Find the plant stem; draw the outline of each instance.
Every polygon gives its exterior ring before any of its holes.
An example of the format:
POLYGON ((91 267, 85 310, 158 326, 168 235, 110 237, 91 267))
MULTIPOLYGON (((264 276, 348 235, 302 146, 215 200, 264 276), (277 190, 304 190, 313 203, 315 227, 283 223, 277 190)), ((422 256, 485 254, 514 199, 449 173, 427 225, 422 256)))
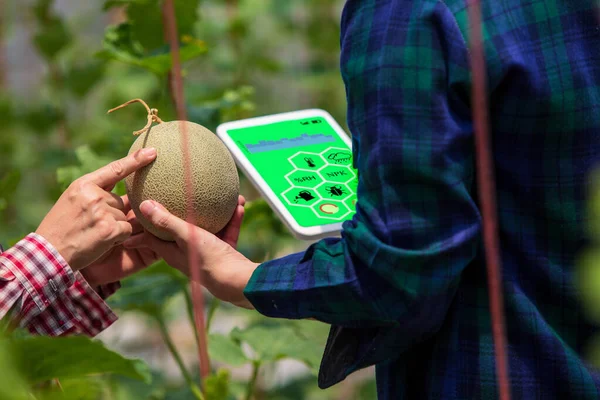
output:
POLYGON ((211 322, 217 309, 220 304, 220 300, 218 298, 214 297, 212 301, 208 312, 206 326, 206 332, 210 334, 210 330, 211 322))
POLYGON ((261 361, 253 361, 253 367, 252 376, 248 384, 246 392, 246 396, 245 399, 247 400, 251 400, 253 396, 255 389, 256 383, 258 376, 259 370, 261 365, 261 361))
MULTIPOLYGON (((183 291, 184 291, 184 295, 188 317, 193 328, 194 333, 196 341, 196 343, 199 343, 199 336, 194 316, 194 311, 192 299, 190 294, 186 287, 183 291)), ((208 328, 207 326, 207 330, 208 332, 208 328)), ((209 322, 210 324, 210 319, 209 322)))
POLYGON ((156 319, 158 323, 162 337, 178 366, 182 374, 190 389, 195 396, 199 400, 205 400, 201 392, 199 387, 194 383, 191 376, 189 372, 185 366, 182 359, 173 342, 169 334, 166 324, 162 315, 157 315, 156 319))

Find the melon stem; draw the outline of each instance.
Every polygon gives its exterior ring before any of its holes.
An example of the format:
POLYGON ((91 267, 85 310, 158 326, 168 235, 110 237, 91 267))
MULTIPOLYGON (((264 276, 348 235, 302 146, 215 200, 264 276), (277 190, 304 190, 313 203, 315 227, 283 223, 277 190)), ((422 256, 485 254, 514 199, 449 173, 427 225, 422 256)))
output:
POLYGON ((164 122, 158 116, 158 110, 155 108, 150 108, 143 99, 136 98, 129 101, 107 111, 108 114, 119 109, 123 108, 132 103, 137 102, 141 103, 146 109, 148 114, 147 115, 147 122, 145 126, 141 129, 132 133, 137 136, 146 131, 150 128, 153 122, 160 123, 164 122))

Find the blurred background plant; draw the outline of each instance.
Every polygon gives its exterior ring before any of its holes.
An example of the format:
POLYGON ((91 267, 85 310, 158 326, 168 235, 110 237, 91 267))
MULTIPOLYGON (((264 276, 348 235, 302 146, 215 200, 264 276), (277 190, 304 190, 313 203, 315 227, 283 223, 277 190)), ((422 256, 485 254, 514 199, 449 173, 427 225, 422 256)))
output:
MULTIPOLYGON (((89 2, 73 0, 0 0, 0 239, 0 243, 9 247, 35 228, 64 189, 76 178, 126 154, 134 139, 131 133, 145 124, 145 111, 140 107, 109 115, 105 111, 132 98, 143 98, 165 120, 175 119, 173 96, 170 86, 171 57, 164 36, 160 0, 110 0, 89 2)), ((185 98, 189 119, 214 130, 219 123, 235 119, 312 107, 326 108, 345 128, 346 101, 339 69, 339 23, 343 0, 175 0, 183 67, 185 98)), ((123 288, 109 300, 121 319, 95 340, 34 338, 21 334, 0 341, 0 371, 12 371, 15 376, 0 374, 0 399, 27 398, 27 390, 39 399, 200 399, 196 344, 187 279, 162 262, 123 282, 123 288), (48 362, 33 370, 27 349, 38 348, 47 353, 48 362), (60 369, 67 359, 73 367, 60 369)), ((335 387, 324 391, 317 388, 317 373, 329 326, 311 321, 269 320, 257 314, 220 303, 207 294, 207 325, 213 373, 205 383, 207 399, 375 399, 372 369, 359 372, 335 387)), ((241 192, 249 202, 238 248, 255 262, 305 249, 310 243, 295 240, 241 173, 241 192)), ((122 185, 115 190, 123 193, 122 185)))

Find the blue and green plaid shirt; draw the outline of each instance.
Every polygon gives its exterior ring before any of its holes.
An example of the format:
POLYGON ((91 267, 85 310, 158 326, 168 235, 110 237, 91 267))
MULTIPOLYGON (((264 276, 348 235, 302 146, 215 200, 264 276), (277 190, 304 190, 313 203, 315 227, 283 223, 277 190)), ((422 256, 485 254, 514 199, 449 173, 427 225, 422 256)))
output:
MULTIPOLYGON (((493 399, 498 397, 485 268, 482 252, 481 222, 476 189, 466 0, 348 0, 342 16, 341 73, 347 90, 348 120, 353 140, 354 163, 359 173, 357 214, 345 224, 341 238, 323 239, 304 252, 260 264, 244 292, 260 313, 268 316, 294 319, 314 318, 332 325, 319 376, 321 388, 335 384, 357 369, 375 364, 379 399, 493 399)), ((600 15, 593 0, 482 0, 491 123, 495 156, 511 391, 514 399, 599 399, 600 375, 586 365, 581 357, 595 328, 585 321, 574 281, 575 258, 585 244, 585 181, 600 156, 600 15)))

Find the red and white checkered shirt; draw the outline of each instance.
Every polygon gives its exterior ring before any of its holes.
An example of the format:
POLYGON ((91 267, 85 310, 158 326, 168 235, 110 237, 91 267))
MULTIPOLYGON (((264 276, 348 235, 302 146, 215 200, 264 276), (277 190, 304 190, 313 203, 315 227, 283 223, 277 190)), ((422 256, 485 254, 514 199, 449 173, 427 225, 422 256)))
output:
POLYGON ((34 334, 57 336, 79 334, 95 336, 115 322, 117 318, 104 300, 119 287, 118 283, 102 286, 95 290, 90 286, 79 271, 74 272, 54 247, 40 235, 31 233, 11 248, 0 253, 0 320, 6 321, 6 317, 11 325, 27 329, 34 334))

